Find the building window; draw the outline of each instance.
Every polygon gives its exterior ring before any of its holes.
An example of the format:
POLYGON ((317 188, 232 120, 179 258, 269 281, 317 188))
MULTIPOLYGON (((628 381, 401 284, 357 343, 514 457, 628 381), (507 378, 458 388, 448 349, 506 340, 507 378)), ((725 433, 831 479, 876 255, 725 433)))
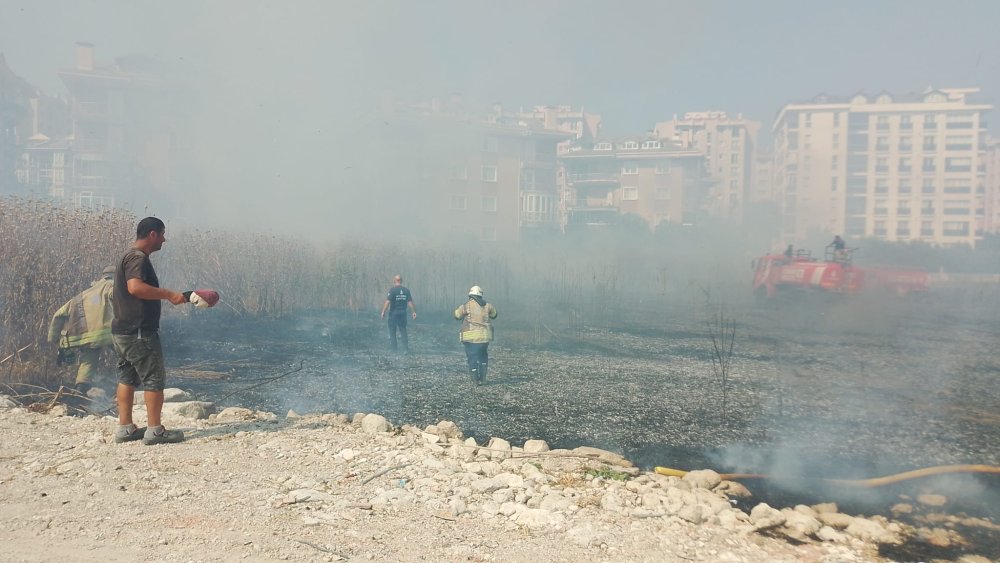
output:
POLYGON ((661 175, 666 173, 667 167, 662 163, 657 163, 655 166, 655 174, 661 175))
POLYGON ((875 194, 884 194, 888 193, 888 178, 877 178, 875 182, 875 194))
POLYGON ((450 199, 450 209, 455 210, 466 210, 466 197, 459 195, 453 195, 450 199))
POLYGON ((626 175, 637 175, 639 172, 639 168, 637 164, 633 162, 623 163, 621 174, 626 175))
POLYGON ((886 200, 880 199, 875 201, 874 214, 880 216, 884 216, 888 214, 888 209, 886 200))
POLYGON ((911 157, 900 157, 899 161, 898 170, 900 172, 907 173, 912 171, 912 161, 911 157))
POLYGON ((648 141, 644 141, 642 145, 642 149, 660 149, 661 145, 660 141, 650 140, 648 141))
POLYGON ((498 182, 498 176, 497 167, 493 165, 483 165, 482 168, 482 175, 481 179, 485 182, 498 182))
POLYGON ((911 215, 911 207, 909 201, 898 201, 897 214, 899 216, 905 216, 907 217, 911 215))
POLYGON ((876 117, 876 130, 889 130, 889 120, 887 115, 880 115, 876 117))
POLYGON ((933 200, 924 200, 921 204, 921 216, 933 216, 935 213, 935 209, 933 200))
POLYGON ((593 148, 594 151, 608 151, 612 150, 612 144, 607 142, 601 142, 595 144, 593 148))
POLYGON ((946 119, 946 129, 972 129, 973 125, 974 119, 972 114, 949 114, 946 119))
POLYGON ((898 194, 910 194, 912 191, 911 181, 908 179, 899 179, 898 194))
POLYGON ((931 151, 935 151, 937 147, 936 144, 936 138, 933 136, 923 136, 923 150, 926 152, 931 151))
POLYGON ((839 148, 839 143, 840 137, 839 133, 834 133, 832 136, 832 148, 836 149, 839 148))
POLYGON ((483 151, 487 153, 497 153, 499 149, 498 141, 496 137, 488 136, 484 138, 483 151))
POLYGON ((622 144, 621 147, 622 150, 638 150, 639 146, 637 142, 631 141, 629 141, 622 144))
POLYGON ((912 137, 905 136, 900 138, 899 143, 899 150, 903 152, 908 152, 912 151, 913 147, 912 141, 912 137))
POLYGON ((830 187, 831 192, 835 192, 838 190, 839 182, 839 178, 835 176, 831 178, 831 182, 830 187))
POLYGON ((963 200, 945 200, 944 203, 942 213, 945 215, 968 215, 971 213, 970 202, 963 200))
POLYGON ((946 178, 944 185, 944 193, 949 194, 971 194, 971 184, 969 179, 963 178, 946 178))
POLYGON ((876 160, 875 172, 879 173, 883 173, 888 172, 889 168, 888 161, 888 157, 878 157, 876 160))
POLYGON ((831 159, 831 170, 832 170, 836 171, 839 167, 839 159, 837 155, 833 155, 831 159))
POLYGON ((876 139, 876 143, 875 150, 881 152, 886 152, 889 150, 889 146, 888 137, 884 136, 877 136, 876 139))
POLYGON ((634 201, 638 200, 638 187, 631 186, 627 186, 622 188, 622 201, 634 201))
POLYGON ((483 196, 481 200, 481 211, 488 212, 495 212, 497 209, 497 198, 494 196, 483 196))
POLYGON ((924 129, 937 129, 936 116, 933 114, 929 114, 924 116, 924 126, 923 124, 924 129))
POLYGON ((934 157, 926 157, 923 159, 922 172, 932 172, 936 171, 936 166, 934 157))
POLYGON ((835 127, 839 127, 840 123, 840 113, 834 113, 833 116, 833 126, 835 127))
POLYGON ((451 179, 466 180, 467 178, 467 168, 464 166, 456 166, 451 168, 451 179))
POLYGON ((946 137, 945 144, 946 150, 972 150, 974 141, 973 136, 956 136, 950 135, 946 137))
POLYGON ((921 190, 923 194, 931 194, 935 193, 935 186, 933 178, 923 178, 922 181, 922 190, 921 190))
POLYGON ((942 234, 945 236, 969 236, 969 222, 959 221, 947 221, 943 223, 943 230, 942 234))
POLYGON ((971 172, 971 158, 947 158, 945 161, 945 172, 971 172))
POLYGON ((887 233, 886 226, 886 220, 878 220, 874 222, 873 236, 884 237, 887 233))
POLYGON ((933 221, 922 221, 920 235, 924 237, 934 237, 934 225, 933 221))
POLYGON ((912 117, 909 115, 904 115, 900 117, 900 129, 905 130, 912 129, 912 117))

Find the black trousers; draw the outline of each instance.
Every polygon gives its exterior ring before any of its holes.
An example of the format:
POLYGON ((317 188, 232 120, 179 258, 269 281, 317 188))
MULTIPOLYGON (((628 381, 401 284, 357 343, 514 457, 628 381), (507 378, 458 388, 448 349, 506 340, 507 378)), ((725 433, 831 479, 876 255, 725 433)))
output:
POLYGON ((484 343, 477 343, 463 342, 470 371, 474 371, 478 372, 481 363, 484 365, 488 363, 488 342, 484 343))
POLYGON ((402 315, 392 314, 388 315, 388 324, 390 347, 393 351, 397 349, 397 328, 399 332, 399 337, 402 342, 403 348, 408 351, 407 318, 405 310, 402 315))

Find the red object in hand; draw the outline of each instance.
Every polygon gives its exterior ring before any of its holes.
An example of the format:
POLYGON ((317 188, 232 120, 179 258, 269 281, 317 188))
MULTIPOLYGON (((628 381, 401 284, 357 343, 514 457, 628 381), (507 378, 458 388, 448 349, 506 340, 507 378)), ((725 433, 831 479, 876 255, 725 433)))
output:
POLYGON ((200 308, 211 307, 215 305, 219 300, 219 295, 216 291, 209 289, 199 289, 184 293, 188 296, 189 302, 200 308))

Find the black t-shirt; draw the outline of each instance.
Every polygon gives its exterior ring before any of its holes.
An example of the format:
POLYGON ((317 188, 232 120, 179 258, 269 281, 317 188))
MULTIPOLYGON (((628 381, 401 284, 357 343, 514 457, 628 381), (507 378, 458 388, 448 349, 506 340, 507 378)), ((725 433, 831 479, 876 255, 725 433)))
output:
POLYGON ((161 308, 161 301, 140 299, 127 292, 127 280, 136 278, 154 287, 159 287, 158 279, 149 257, 143 251, 132 248, 125 254, 116 267, 113 292, 113 306, 114 318, 112 322, 112 334, 135 334, 139 329, 153 331, 158 330, 161 308))
POLYGON ((389 289, 386 299, 390 302, 389 315, 405 315, 408 303, 413 300, 410 292, 406 287, 400 286, 395 286, 389 289))

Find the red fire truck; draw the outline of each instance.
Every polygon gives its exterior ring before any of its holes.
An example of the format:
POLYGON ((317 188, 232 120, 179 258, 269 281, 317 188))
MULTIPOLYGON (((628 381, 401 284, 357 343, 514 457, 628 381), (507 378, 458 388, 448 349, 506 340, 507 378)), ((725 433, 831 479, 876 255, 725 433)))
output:
POLYGON ((864 292, 880 292, 901 296, 905 296, 915 292, 926 292, 928 288, 928 276, 925 272, 880 266, 858 266, 853 263, 853 249, 836 251, 828 247, 822 260, 812 257, 808 251, 800 250, 790 255, 786 254, 766 255, 755 260, 753 286, 754 295, 761 299, 772 298, 785 291, 818 292, 833 294, 856 294, 864 292))

